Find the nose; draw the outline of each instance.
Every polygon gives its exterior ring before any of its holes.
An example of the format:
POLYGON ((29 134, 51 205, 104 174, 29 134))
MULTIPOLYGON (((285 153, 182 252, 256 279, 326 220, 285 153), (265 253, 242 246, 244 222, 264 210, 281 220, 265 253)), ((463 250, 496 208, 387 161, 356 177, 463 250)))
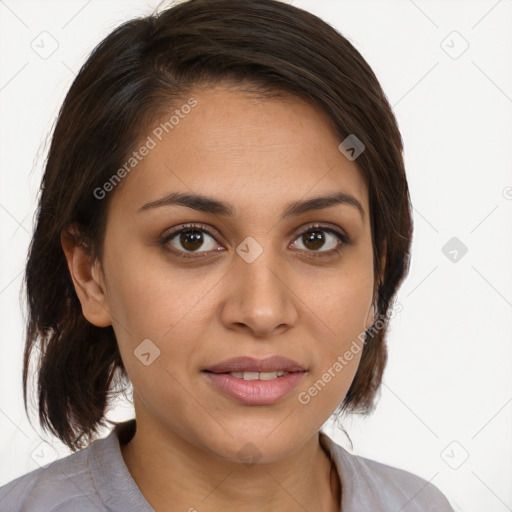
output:
POLYGON ((233 264, 234 266, 228 276, 228 285, 226 289, 226 295, 221 316, 222 321, 227 328, 236 330, 258 338, 270 338, 296 325, 298 318, 299 299, 297 293, 297 281, 293 282, 290 269, 285 268, 283 263, 278 264, 277 258, 273 257, 270 250, 266 250, 250 263, 236 254, 233 264))

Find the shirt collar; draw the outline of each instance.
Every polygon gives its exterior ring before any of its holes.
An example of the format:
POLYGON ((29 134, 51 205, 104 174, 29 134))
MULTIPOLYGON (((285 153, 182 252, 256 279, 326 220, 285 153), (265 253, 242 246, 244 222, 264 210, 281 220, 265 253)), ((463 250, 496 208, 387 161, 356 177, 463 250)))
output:
MULTIPOLYGON (((93 481, 97 490, 105 504, 115 510, 137 510, 141 512, 155 512, 149 504, 133 479, 123 459, 120 445, 129 442, 135 433, 136 425, 136 420, 132 419, 117 424, 110 435, 93 443, 91 447, 93 466, 93 481), (112 485, 105 485, 106 482, 112 482, 112 485)), ((350 454, 320 430, 319 435, 319 442, 334 463, 341 484, 342 500, 342 512, 350 512, 351 500, 353 493, 353 482, 350 476, 354 472, 350 459, 350 454)))

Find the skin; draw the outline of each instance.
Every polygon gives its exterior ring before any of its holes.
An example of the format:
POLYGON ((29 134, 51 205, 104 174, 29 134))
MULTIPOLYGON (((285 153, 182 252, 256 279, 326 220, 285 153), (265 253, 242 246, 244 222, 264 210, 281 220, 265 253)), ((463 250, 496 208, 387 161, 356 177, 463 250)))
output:
POLYGON ((258 99, 225 85, 193 92, 198 104, 141 162, 109 196, 103 263, 93 261, 63 233, 62 243, 84 315, 94 326, 113 326, 125 366, 133 385, 137 430, 130 443, 122 446, 122 455, 138 487, 155 510, 195 510, 202 511, 239 510, 244 512, 317 510, 340 511, 339 481, 330 479, 330 460, 319 443, 319 430, 346 395, 359 364, 360 352, 305 406, 298 401, 299 392, 308 390, 373 322, 374 273, 367 187, 359 169, 338 150, 341 139, 334 134, 325 112, 288 94, 276 99, 258 99), (278 354, 298 361, 309 370, 296 390, 273 405, 245 405, 219 394, 200 370, 232 357, 246 355, 261 358, 278 354), (137 213, 142 205, 176 191, 202 193, 230 203, 235 211, 233 218, 201 212, 182 206, 166 206, 137 213), (351 205, 337 205, 279 221, 287 203, 330 193, 338 190, 352 195, 363 205, 364 217, 351 205), (205 224, 215 237, 206 234, 197 258, 180 258, 178 254, 188 253, 178 236, 166 243, 176 254, 157 244, 159 238, 188 222, 205 224), (327 253, 341 242, 327 231, 324 246, 315 251, 300 231, 317 222, 347 235, 352 242, 330 256, 314 258, 318 252, 327 253), (133 353, 143 339, 151 339, 161 354, 147 367, 133 353), (264 251, 252 264, 240 257, 235 249, 250 235, 264 251), (250 467, 239 461, 238 452, 248 441, 256 446, 262 458, 250 467))

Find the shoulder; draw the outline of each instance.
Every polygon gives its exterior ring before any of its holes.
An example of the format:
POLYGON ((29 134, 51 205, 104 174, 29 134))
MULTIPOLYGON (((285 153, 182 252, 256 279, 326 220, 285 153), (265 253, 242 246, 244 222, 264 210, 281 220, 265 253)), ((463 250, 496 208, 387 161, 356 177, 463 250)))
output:
POLYGON ((431 482, 412 473, 383 463, 350 453, 330 439, 328 443, 334 455, 335 460, 341 473, 340 477, 345 495, 342 500, 347 510, 378 510, 382 512, 401 510, 403 512, 453 512, 453 509, 444 494, 431 482))
POLYGON ((399 510, 406 512, 454 512, 445 495, 431 482, 410 472, 359 456, 352 455, 354 465, 359 469, 360 481, 379 490, 378 494, 383 497, 386 504, 396 504, 399 510))
POLYGON ((106 511, 95 488, 90 470, 90 447, 55 461, 47 466, 39 468, 15 479, 0 488, 0 512, 60 512, 69 510, 91 512, 106 511))

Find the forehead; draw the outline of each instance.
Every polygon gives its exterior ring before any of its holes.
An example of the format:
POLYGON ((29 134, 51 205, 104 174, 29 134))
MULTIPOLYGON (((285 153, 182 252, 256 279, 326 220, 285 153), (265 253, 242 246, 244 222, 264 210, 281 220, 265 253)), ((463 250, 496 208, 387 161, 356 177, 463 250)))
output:
POLYGON ((334 131, 330 119, 322 109, 289 94, 276 98, 266 99, 221 85, 210 89, 193 91, 187 98, 175 103, 141 138, 137 148, 147 147, 122 182, 111 199, 113 208, 136 210, 145 203, 174 191, 202 194, 219 198, 233 204, 235 216, 243 210, 274 208, 298 199, 341 191, 356 197, 367 212, 368 208, 367 186, 361 172, 354 161, 349 161, 338 149, 341 140, 334 131))

